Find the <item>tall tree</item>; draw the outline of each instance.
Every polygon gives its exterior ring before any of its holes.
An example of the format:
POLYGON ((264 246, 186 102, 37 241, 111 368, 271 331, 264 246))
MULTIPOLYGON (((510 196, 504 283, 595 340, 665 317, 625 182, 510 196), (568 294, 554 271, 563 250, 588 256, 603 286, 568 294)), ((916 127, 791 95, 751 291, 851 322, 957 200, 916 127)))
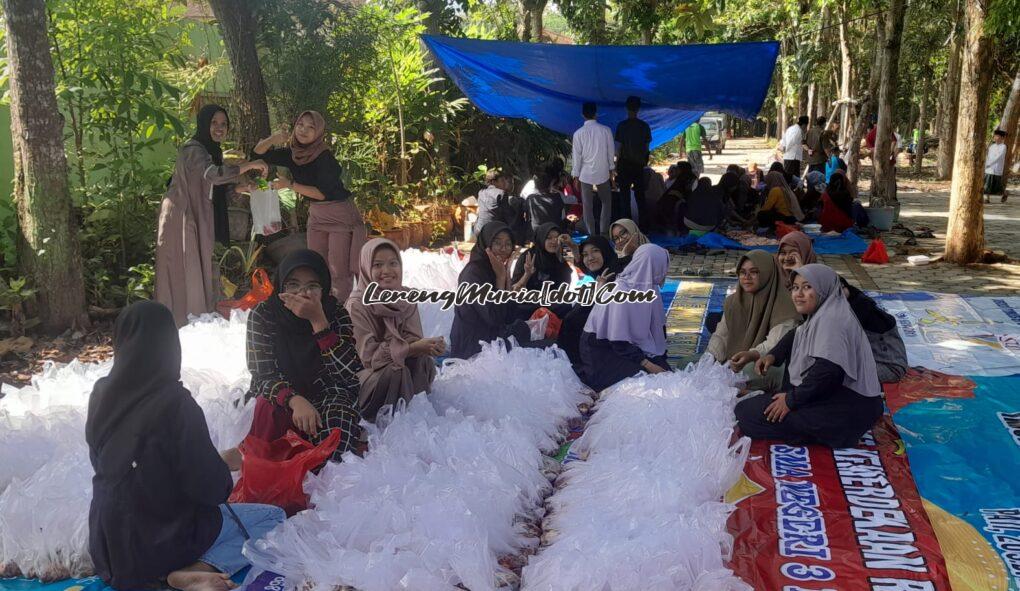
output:
POLYGON ((926 139, 926 129, 928 122, 926 117, 927 113, 928 91, 929 84, 927 79, 921 80, 921 88, 919 114, 917 125, 918 133, 918 138, 914 149, 915 151, 914 171, 919 174, 922 172, 924 155, 924 147, 926 139))
POLYGON ((876 40, 868 86, 858 104, 858 110, 855 127, 849 139, 849 145, 846 160, 848 167, 848 178, 856 190, 860 175, 860 146, 868 127, 877 99, 879 80, 882 70, 884 53, 882 49, 884 43, 886 28, 879 23, 875 27, 875 34, 876 40))
POLYGON ((543 16, 548 0, 522 0, 521 4, 522 8, 521 36, 521 40, 527 42, 541 42, 544 33, 543 16))
POLYGON ((11 120, 15 170, 14 195, 17 203, 21 233, 19 259, 22 272, 38 286, 41 321, 46 330, 59 331, 87 321, 81 257, 76 227, 73 220, 66 157, 63 138, 64 120, 57 107, 53 64, 50 53, 45 0, 3 0, 10 88, 11 120))
POLYGON ((885 22, 886 29, 884 42, 878 50, 884 54, 879 84, 877 132, 873 159, 875 170, 871 191, 872 199, 881 202, 892 202, 896 200, 896 174, 894 156, 893 147, 889 139, 892 136, 895 122, 895 103, 899 70, 899 63, 906 9, 906 0, 890 0, 885 22))
POLYGON ((257 30, 255 17, 250 4, 247 0, 209 0, 224 40, 234 75, 238 112, 234 120, 239 122, 240 135, 239 142, 241 149, 247 152, 259 141, 270 134, 270 122, 266 96, 266 88, 256 47, 257 30))
POLYGON ((839 144, 845 148, 850 134, 851 94, 851 82, 852 60, 847 25, 849 0, 844 0, 838 4, 837 9, 840 54, 841 58, 840 91, 840 129, 839 144))
POLYGON ((962 55, 965 40, 962 27, 963 19, 962 5, 958 5, 953 31, 951 35, 946 77, 943 82, 939 100, 939 113, 937 121, 937 135, 939 142, 937 149, 937 178, 941 180, 948 180, 952 176, 957 131, 956 127, 959 103, 960 82, 962 55))
POLYGON ((1014 149, 1017 144, 1017 136, 1020 131, 1020 68, 1013 81, 1002 117, 997 127, 1007 132, 1006 144, 1007 148, 1005 160, 1006 164, 1004 171, 1004 183, 1007 183, 1012 169, 1012 164, 1015 157, 1014 149))
POLYGON ((981 258, 984 245, 984 230, 982 190, 991 73, 990 68, 992 41, 985 28, 986 11, 991 0, 966 0, 964 9, 966 30, 961 68, 957 133, 947 232, 945 257, 947 261, 959 264, 973 263, 981 258))

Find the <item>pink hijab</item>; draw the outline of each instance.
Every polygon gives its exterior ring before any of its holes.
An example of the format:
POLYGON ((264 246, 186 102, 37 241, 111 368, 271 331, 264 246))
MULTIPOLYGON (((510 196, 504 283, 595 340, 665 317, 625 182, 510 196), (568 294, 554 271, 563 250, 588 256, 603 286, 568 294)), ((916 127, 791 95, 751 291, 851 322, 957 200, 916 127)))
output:
POLYGON ((669 255, 666 250, 652 243, 642 244, 634 253, 632 260, 616 279, 616 291, 636 290, 640 291, 654 290, 656 297, 652 302, 636 303, 615 303, 607 305, 595 305, 587 321, 583 331, 595 334, 598 339, 629 342, 638 347, 648 355, 659 356, 666 353, 665 328, 666 317, 660 290, 665 281, 669 266, 669 255))
MULTIPOLYGON (((388 341, 394 353, 405 353, 400 358, 404 357, 409 344, 405 337, 412 326, 420 326, 420 322, 407 324, 407 320, 418 313, 417 305, 404 301, 392 303, 365 305, 361 302, 366 288, 372 281, 371 274, 373 257, 378 249, 388 247, 395 252, 402 267, 403 263, 399 247, 392 241, 385 238, 374 238, 366 243, 361 250, 357 284, 347 301, 348 311, 355 305, 363 306, 371 316, 382 321, 386 334, 382 337, 388 341)), ((400 290, 406 290, 401 281, 400 290)), ((418 334, 418 339, 423 336, 418 334)))
POLYGON ((800 255, 803 265, 813 264, 817 262, 817 258, 813 248, 813 242, 811 238, 801 231, 794 231, 783 236, 779 243, 776 256, 777 263, 782 273, 787 290, 792 284, 793 280, 790 271, 785 270, 778 262, 778 255, 784 245, 790 245, 794 247, 800 255))
POLYGON ((290 146, 293 160, 295 164, 302 166, 313 162, 320 154, 328 149, 324 139, 325 133, 325 121, 323 116, 319 112, 310 110, 301 113, 295 121, 295 128, 303 116, 309 116, 312 120, 316 130, 316 135, 314 140, 308 144, 301 144, 292 131, 290 140, 290 146))

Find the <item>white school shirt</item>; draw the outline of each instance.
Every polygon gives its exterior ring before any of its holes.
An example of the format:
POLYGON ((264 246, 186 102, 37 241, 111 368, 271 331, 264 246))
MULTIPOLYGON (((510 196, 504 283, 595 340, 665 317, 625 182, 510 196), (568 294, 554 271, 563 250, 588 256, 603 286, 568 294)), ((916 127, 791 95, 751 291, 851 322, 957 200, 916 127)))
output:
POLYGON ((532 194, 537 192, 536 187, 536 183, 535 179, 530 179, 524 186, 520 193, 520 197, 526 199, 532 194))
POLYGON ((985 174, 1000 176, 1004 174, 1004 170, 1006 151, 1006 143, 999 144, 994 143, 989 146, 986 157, 985 174))
POLYGON ((783 151, 783 160, 803 160, 803 131, 799 125, 795 124, 788 127, 784 134, 783 139, 780 147, 783 151))
POLYGON ((613 134, 609 127, 601 124, 594 120, 586 120, 583 126, 574 132, 572 142, 572 175, 584 183, 598 185, 608 181, 611 173, 615 168, 614 160, 615 154, 615 142, 613 134))

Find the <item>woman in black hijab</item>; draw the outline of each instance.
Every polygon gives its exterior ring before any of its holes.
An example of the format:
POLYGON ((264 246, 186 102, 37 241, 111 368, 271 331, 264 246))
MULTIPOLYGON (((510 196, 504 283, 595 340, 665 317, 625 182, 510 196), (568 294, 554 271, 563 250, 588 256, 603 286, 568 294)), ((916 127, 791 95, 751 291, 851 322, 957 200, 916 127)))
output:
MULTIPOLYGON (((220 142, 214 140, 209 130, 214 116, 218 113, 222 113, 227 119, 227 127, 230 125, 229 116, 226 111, 217 105, 207 105, 201 109, 197 117, 197 129, 192 139, 200 143, 209 153, 213 164, 217 166, 223 166, 223 152, 220 142)), ((233 185, 225 184, 213 185, 212 199, 213 209, 213 222, 216 241, 225 246, 230 246, 228 203, 228 198, 233 185)))
POLYGON ((300 250, 287 256, 277 269, 274 294, 250 313, 247 331, 247 359, 252 378, 249 396, 259 396, 251 433, 263 439, 273 440, 283 436, 291 426, 306 435, 314 445, 327 438, 335 428, 341 431, 340 444, 330 459, 339 462, 343 453, 355 448, 360 435, 358 406, 359 382, 357 375, 363 368, 356 351, 352 324, 349 314, 330 293, 331 286, 330 273, 323 257, 312 250, 300 250))
MULTIPOLYGON (((530 331, 525 321, 514 319, 514 303, 488 303, 470 302, 455 307, 451 335, 450 358, 468 359, 481 351, 481 342, 489 342, 499 338, 515 337, 522 346, 530 342, 530 331)), ((458 277, 459 285, 470 284, 481 287, 488 286, 491 291, 511 289, 509 265, 515 244, 510 227, 503 222, 493 221, 483 227, 471 252, 469 261, 458 277)))
MULTIPOLYGON (((594 281, 597 288, 613 280, 622 269, 618 257, 609 240, 602 236, 596 235, 588 238, 581 243, 578 254, 578 265, 588 278, 594 281)), ((556 344, 566 352, 572 364, 580 364, 580 340, 585 325, 593 307, 578 303, 564 316, 556 344)))
POLYGON ((102 581, 115 588, 143 588, 166 583, 178 589, 228 589, 229 578, 248 564, 240 552, 245 532, 256 540, 285 519, 282 509, 264 505, 224 505, 234 485, 228 468, 213 446, 202 410, 180 382, 181 348, 173 316, 167 307, 154 302, 141 302, 125 308, 114 328, 114 364, 109 376, 97 382, 90 397, 85 434, 95 472, 89 522, 89 552, 102 581))
MULTIPOLYGON (((571 285, 573 269, 562 257, 562 248, 572 246, 572 241, 566 245, 562 239, 569 241, 569 235, 561 234, 557 223, 544 223, 535 230, 535 239, 532 247, 520 256, 513 271, 511 283, 513 289, 542 290, 544 282, 551 282, 555 288, 562 284, 571 285)), ((517 304, 514 317, 526 320, 540 307, 536 304, 517 304)), ((553 306, 552 311, 559 316, 569 311, 570 306, 553 306)))

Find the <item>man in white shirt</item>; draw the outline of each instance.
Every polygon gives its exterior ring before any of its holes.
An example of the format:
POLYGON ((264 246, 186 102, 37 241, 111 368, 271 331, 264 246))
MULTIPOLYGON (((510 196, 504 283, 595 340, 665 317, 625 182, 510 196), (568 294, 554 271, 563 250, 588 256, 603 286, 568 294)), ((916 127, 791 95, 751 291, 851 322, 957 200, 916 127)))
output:
POLYGON ((801 116, 796 124, 789 127, 785 132, 782 141, 779 146, 779 150, 783 153, 784 170, 788 176, 801 177, 801 165, 803 158, 804 131, 809 121, 808 116, 801 116))
POLYGON ((1006 152, 1006 146, 1005 142, 1007 134, 1004 130, 996 129, 993 136, 993 143, 989 146, 986 157, 985 170, 985 177, 983 191, 986 203, 990 203, 989 195, 1000 195, 1002 204, 1007 201, 1007 194, 1005 189, 1004 176, 1006 152))
POLYGON ((610 128, 596 121, 597 107, 595 103, 584 103, 582 110, 586 123, 573 134, 572 145, 572 176, 580 181, 582 190, 582 202, 584 222, 589 235, 600 234, 607 237, 612 220, 612 197, 610 179, 615 167, 615 142, 613 133, 610 128), (596 226, 594 215, 594 203, 593 198, 596 193, 601 204, 600 224, 596 226))

